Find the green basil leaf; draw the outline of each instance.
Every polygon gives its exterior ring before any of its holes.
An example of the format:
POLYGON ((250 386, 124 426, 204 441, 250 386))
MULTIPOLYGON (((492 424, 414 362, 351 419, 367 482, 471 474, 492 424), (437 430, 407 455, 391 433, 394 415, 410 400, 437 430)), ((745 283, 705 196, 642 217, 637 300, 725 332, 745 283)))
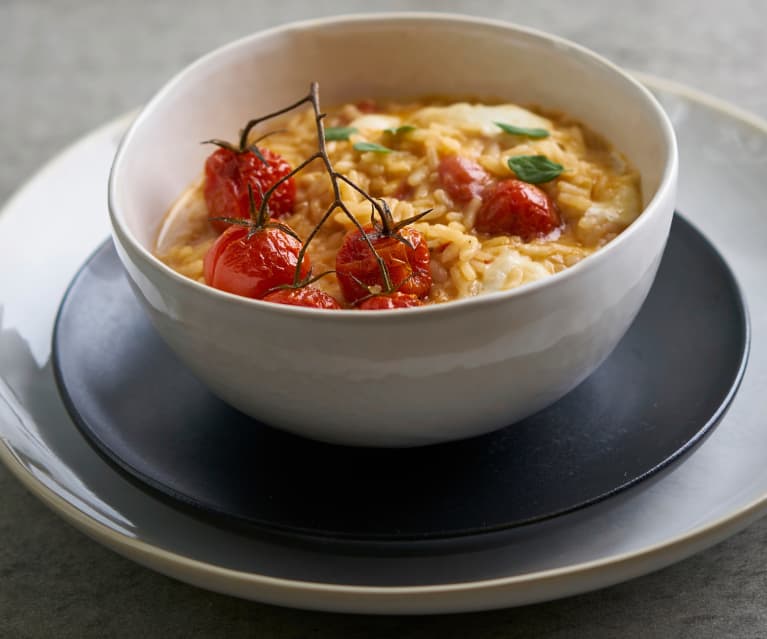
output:
POLYGON ((515 156, 509 157, 507 162, 509 167, 517 176, 521 180, 529 183, 536 184, 547 182, 554 179, 564 171, 564 167, 557 163, 552 162, 544 155, 526 155, 522 156, 515 156))
POLYGON ((325 129, 325 137, 326 141, 333 141, 348 140, 352 134, 358 133, 358 129, 354 127, 329 127, 325 129))
POLYGON ((392 150, 388 148, 378 144, 370 142, 361 141, 354 144, 353 147, 356 150, 360 152, 390 153, 392 150))
POLYGON ((416 129, 416 127, 412 125, 405 125, 401 125, 401 126, 384 129, 384 132, 388 133, 394 136, 404 133, 406 133, 416 129))
POLYGON ((548 137, 550 132, 545 129, 539 128, 525 128, 499 122, 493 122, 505 132, 514 135, 525 136, 531 138, 538 139, 548 137))

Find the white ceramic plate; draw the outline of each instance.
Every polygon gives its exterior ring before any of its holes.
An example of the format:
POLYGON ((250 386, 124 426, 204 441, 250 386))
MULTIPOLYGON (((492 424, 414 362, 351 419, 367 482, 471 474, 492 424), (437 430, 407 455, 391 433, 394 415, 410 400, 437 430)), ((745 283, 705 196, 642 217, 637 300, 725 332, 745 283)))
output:
POLYGON ((767 123, 718 101, 657 79, 641 78, 655 91, 670 115, 678 133, 681 156, 679 209, 722 251, 743 287, 752 316, 752 347, 750 365, 733 406, 713 435, 662 479, 575 514, 470 543, 446 543, 443 551, 430 553, 342 554, 332 546, 300 547, 221 530, 194 519, 148 496, 115 473, 80 437, 59 400, 50 366, 51 331, 59 301, 76 270, 109 232, 105 196, 107 175, 117 142, 129 119, 125 117, 92 133, 53 160, 6 205, 0 223, 0 458, 25 486, 68 521, 104 545, 148 567, 204 588, 282 605, 349 612, 417 613, 477 610, 543 601, 608 585, 666 566, 726 538, 767 512, 767 434, 763 416, 767 411, 767 294, 761 282, 767 267, 767 220, 762 213, 767 196, 767 123))

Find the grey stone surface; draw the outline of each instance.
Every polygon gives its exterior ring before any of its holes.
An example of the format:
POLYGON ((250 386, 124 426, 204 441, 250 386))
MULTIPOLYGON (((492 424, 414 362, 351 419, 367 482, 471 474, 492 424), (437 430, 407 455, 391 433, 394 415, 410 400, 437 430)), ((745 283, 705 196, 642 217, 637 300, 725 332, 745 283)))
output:
MULTIPOLYGON (((534 26, 578 41, 624 65, 692 85, 767 117, 767 33, 767 3, 762 0, 731 0, 727 3, 649 0, 616 2, 549 0, 545 3, 482 1, 356 3, 342 0, 261 2, 244 0, 139 2, 0 0, 0 150, 0 201, 6 200, 17 186, 56 151, 85 132, 144 101, 176 70, 211 48, 252 31, 297 18, 370 10, 441 10, 498 17, 534 26)), ((53 515, 0 467, 0 637, 280 637, 550 637, 767 638, 767 519, 716 547, 662 571, 605 590, 550 603, 496 612, 447 617, 381 618, 312 613, 271 607, 213 594, 175 582, 125 560, 90 541, 53 515)))

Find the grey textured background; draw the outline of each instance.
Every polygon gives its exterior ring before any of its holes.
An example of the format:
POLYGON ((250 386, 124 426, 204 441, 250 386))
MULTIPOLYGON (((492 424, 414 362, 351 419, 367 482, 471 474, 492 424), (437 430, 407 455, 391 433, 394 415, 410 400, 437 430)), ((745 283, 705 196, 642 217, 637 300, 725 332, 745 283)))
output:
MULTIPOLYGON (((0 0, 0 151, 0 201, 6 200, 17 186, 56 151, 94 127, 143 102, 174 72, 207 50, 255 30, 299 18, 370 10, 442 10, 498 17, 540 28, 573 39, 626 66, 692 85, 767 117, 767 3, 762 0, 714 2, 644 0, 617 2, 550 0, 544 3, 479 1, 359 3, 337 0, 255 2, 224 0, 213 2, 131 2, 0 0)), ((255 604, 195 589, 141 568, 91 542, 49 512, 0 467, 0 637, 280 637, 528 637, 767 638, 767 520, 762 520, 719 546, 655 574, 591 594, 525 608, 450 617, 377 618, 303 612, 255 604)))

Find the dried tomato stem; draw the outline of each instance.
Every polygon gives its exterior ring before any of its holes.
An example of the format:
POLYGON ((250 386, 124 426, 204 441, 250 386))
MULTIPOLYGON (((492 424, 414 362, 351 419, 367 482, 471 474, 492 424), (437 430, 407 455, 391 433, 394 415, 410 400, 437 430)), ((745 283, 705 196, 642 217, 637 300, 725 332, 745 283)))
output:
POLYGON ((422 212, 411 217, 401 221, 395 224, 392 228, 392 232, 396 234, 398 232, 405 227, 419 220, 432 212, 434 208, 430 208, 422 212))
POLYGON ((239 153, 240 150, 230 143, 224 140, 216 139, 210 139, 201 142, 200 144, 212 144, 221 148, 226 149, 235 153, 239 153))
MULTIPOLYGON (((249 199, 249 212, 252 224, 255 229, 262 228, 267 220, 268 218, 267 212, 268 207, 260 206, 258 213, 256 211, 255 200, 252 186, 249 182, 247 186, 249 199)), ((263 205, 264 199, 264 194, 261 185, 257 181, 257 187, 263 205)))
MULTIPOLYGON (((389 272, 385 262, 375 248, 370 238, 358 220, 349 210, 342 200, 338 180, 338 175, 333 168, 326 149, 326 143, 322 121, 325 116, 320 110, 319 97, 319 85, 316 81, 311 83, 310 93, 309 97, 315 114, 315 125, 317 130, 319 151, 331 182, 334 194, 334 201, 318 225, 304 244, 304 250, 316 233, 336 208, 340 208, 360 232, 379 266, 386 290, 390 290, 392 286, 389 272)), ((300 269, 303 254, 300 254, 296 269, 300 269)))
MULTIPOLYGON (((380 270, 386 291, 393 290, 390 274, 385 262, 375 248, 370 238, 361 224, 342 200, 339 183, 340 180, 352 187, 370 201, 383 219, 385 214, 380 203, 353 182, 335 171, 327 153, 326 142, 322 120, 326 115, 320 111, 319 94, 319 84, 312 81, 309 94, 288 106, 261 117, 250 120, 240 134, 240 151, 246 150, 250 133, 258 124, 293 110, 306 103, 310 103, 313 108, 318 141, 318 151, 277 181, 263 194, 258 216, 258 225, 263 227, 269 200, 279 186, 302 170, 315 159, 321 159, 331 182, 334 199, 319 222, 304 242, 298 255, 293 285, 297 286, 300 281, 301 266, 309 244, 336 208, 341 210, 359 231, 375 259, 380 270)), ((221 144, 220 140, 211 140, 215 144, 221 144)))
POLYGON ((313 161, 321 157, 321 153, 317 152, 312 155, 287 174, 278 180, 264 193, 259 210, 259 214, 262 214, 268 206, 268 201, 279 186, 302 170, 313 161))
POLYGON ((333 175, 337 179, 339 179, 351 187, 359 193, 372 204, 372 205, 379 214, 382 219, 386 216, 380 203, 380 202, 371 196, 363 189, 344 175, 334 171, 333 175))
POLYGON ((287 132, 287 129, 275 129, 277 130, 270 131, 262 135, 253 142, 253 145, 256 145, 269 137, 287 132))
POLYGON ((300 242, 302 241, 295 231, 288 226, 284 224, 277 222, 269 222, 264 224, 263 228, 274 228, 278 229, 291 236, 300 242))
POLYGON ((337 272, 333 269, 322 271, 319 275, 313 276, 310 272, 306 279, 289 284, 285 284, 273 287, 266 292, 268 294, 277 290, 301 288, 309 285, 332 273, 337 272))
POLYGON ((288 106, 263 116, 250 120, 243 129, 240 136, 240 150, 242 151, 246 150, 248 142, 248 138, 252 129, 260 123, 286 113, 294 109, 311 100, 311 95, 307 95, 296 102, 288 106))
POLYGON ((294 285, 297 285, 299 281, 300 270, 304 256, 310 243, 320 229, 333 212, 338 208, 338 204, 335 200, 328 208, 317 225, 312 230, 308 237, 304 241, 297 257, 297 263, 294 275, 294 285))

